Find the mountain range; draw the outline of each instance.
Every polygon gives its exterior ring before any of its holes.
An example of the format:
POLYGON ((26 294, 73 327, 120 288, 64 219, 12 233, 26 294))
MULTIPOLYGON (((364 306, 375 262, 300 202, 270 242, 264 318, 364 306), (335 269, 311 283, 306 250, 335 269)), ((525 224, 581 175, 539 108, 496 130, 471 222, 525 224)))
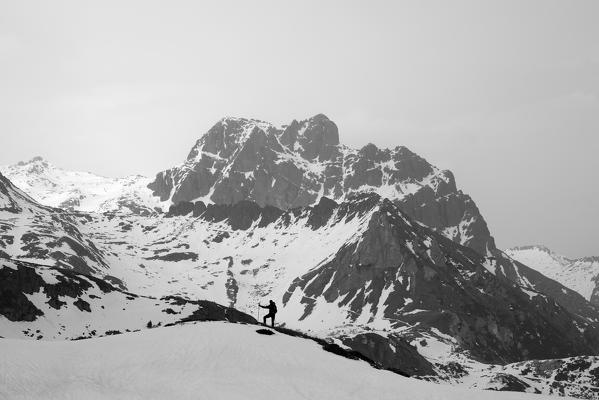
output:
POLYGON ((545 246, 539 245, 514 247, 506 250, 506 254, 512 258, 532 267, 546 276, 559 282, 582 295, 586 299, 595 305, 599 306, 599 257, 595 256, 591 256, 573 259, 561 255, 554 252, 545 246))
POLYGON ((380 149, 371 143, 358 150, 340 144, 337 125, 322 114, 280 127, 253 119, 223 118, 195 143, 184 162, 150 178, 135 176, 117 179, 63 170, 38 157, 30 161, 0 168, 0 276, 4 276, 0 304, 0 337, 68 338, 89 337, 91 331, 98 333, 143 329, 147 322, 170 324, 199 319, 197 310, 210 309, 200 318, 228 320, 227 310, 236 310, 235 322, 259 319, 257 304, 271 298, 279 304, 281 326, 333 340, 368 357, 385 368, 425 379, 477 387, 566 394, 595 399, 597 392, 588 388, 599 385, 599 368, 581 369, 580 365, 593 366, 599 353, 599 305, 597 299, 597 262, 552 257, 549 264, 538 248, 498 249, 484 219, 472 198, 458 189, 452 172, 437 168, 406 148, 380 149), (562 380, 555 379, 558 370, 567 372, 562 380))

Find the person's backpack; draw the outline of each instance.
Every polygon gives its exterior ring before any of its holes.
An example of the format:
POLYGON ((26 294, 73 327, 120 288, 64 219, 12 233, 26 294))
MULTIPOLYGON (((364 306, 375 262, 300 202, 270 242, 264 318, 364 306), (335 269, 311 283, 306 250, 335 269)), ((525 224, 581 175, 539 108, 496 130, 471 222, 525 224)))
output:
POLYGON ((275 303, 272 303, 272 305, 271 312, 273 313, 277 313, 277 308, 275 303))

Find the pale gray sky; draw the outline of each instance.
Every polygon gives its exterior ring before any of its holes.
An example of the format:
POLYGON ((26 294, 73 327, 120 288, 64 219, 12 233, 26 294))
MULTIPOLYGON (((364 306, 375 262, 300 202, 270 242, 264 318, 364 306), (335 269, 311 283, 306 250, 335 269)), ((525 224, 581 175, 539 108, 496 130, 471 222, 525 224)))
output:
POLYGON ((342 141, 355 147, 371 142, 383 147, 405 145, 440 167, 454 170, 459 186, 475 199, 500 247, 540 242, 569 256, 598 255, 599 207, 599 1, 480 1, 258 1, 139 1, 1 1, 0 11, 0 165, 41 155, 60 167, 114 176, 136 173, 150 175, 182 161, 195 140, 224 115, 254 117, 280 124, 323 112, 338 124, 342 141))

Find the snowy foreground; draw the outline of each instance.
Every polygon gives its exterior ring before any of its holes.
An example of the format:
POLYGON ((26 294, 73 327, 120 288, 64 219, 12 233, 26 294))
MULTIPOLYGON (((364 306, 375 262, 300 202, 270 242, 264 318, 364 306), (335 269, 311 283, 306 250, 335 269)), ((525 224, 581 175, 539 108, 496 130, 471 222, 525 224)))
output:
POLYGON ((481 400, 542 399, 550 397, 523 393, 478 391, 435 384, 403 377, 387 371, 376 370, 365 362, 347 359, 325 351, 315 342, 277 333, 271 336, 256 334, 257 326, 215 322, 206 322, 188 325, 153 329, 140 332, 78 341, 32 341, 0 338, 0 399, 262 399, 266 398, 289 399, 402 399, 411 400, 474 399, 481 400))

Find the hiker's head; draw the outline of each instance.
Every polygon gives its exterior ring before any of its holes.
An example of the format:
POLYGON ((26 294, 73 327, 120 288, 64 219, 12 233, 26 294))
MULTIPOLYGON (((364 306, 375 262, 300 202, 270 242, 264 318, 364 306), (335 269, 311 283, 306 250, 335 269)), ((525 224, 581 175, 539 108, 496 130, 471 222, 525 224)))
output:
POLYGON ((273 300, 269 300, 270 304, 274 304, 274 301, 273 300))

